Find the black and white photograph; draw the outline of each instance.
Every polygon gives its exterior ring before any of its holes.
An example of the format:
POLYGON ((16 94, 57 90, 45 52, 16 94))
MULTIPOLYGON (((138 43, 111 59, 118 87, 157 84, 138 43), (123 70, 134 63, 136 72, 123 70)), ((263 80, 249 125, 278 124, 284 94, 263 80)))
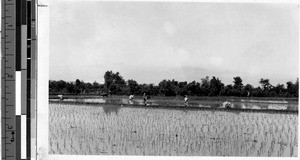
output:
POLYGON ((298 157, 299 38, 299 4, 286 2, 277 3, 267 2, 245 2, 149 1, 83 1, 54 0, 49 2, 49 79, 46 87, 48 92, 48 155, 140 156, 203 157, 298 157))

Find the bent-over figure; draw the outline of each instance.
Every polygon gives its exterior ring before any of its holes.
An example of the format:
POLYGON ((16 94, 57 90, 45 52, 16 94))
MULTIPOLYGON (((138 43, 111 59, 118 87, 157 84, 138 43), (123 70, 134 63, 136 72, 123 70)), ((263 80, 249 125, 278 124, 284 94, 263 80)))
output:
POLYGON ((184 102, 185 106, 188 106, 188 99, 187 95, 185 95, 184 102))

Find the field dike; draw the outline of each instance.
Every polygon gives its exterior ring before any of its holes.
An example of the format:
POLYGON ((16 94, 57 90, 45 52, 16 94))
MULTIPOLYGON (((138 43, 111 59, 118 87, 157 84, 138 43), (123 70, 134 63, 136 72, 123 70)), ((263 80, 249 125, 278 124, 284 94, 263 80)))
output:
POLYGON ((297 113, 257 112, 246 112, 211 110, 187 110, 178 109, 135 107, 120 107, 120 105, 96 105, 68 103, 51 103, 49 105, 50 116, 49 133, 49 154, 99 155, 141 155, 180 156, 257 156, 261 157, 270 156, 276 156, 296 157, 298 149, 298 117, 297 113))

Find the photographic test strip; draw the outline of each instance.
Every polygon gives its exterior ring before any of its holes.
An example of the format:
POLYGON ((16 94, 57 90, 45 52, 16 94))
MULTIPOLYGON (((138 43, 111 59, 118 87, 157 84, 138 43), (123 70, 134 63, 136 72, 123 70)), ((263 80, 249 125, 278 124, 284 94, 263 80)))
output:
POLYGON ((36 143, 35 117, 36 103, 35 99, 36 71, 36 27, 35 19, 36 5, 35 0, 3 0, 2 3, 2 51, 2 91, 2 159, 30 159, 36 154, 35 141, 36 143))
POLYGON ((2 146, 2 159, 18 159, 19 155, 16 150, 16 147, 19 143, 15 140, 21 138, 16 135, 17 128, 20 128, 19 123, 15 123, 20 117, 16 116, 16 97, 15 93, 16 89, 15 79, 16 73, 16 64, 15 66, 16 58, 16 8, 15 1, 3 0, 1 7, 2 14, 1 31, 1 56, 2 54, 1 63, 1 106, 1 118, 2 122, 1 126, 2 146))

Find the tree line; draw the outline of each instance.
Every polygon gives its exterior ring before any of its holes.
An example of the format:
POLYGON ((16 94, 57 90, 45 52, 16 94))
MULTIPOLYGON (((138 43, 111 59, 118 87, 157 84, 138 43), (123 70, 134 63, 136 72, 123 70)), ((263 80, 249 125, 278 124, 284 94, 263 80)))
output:
POLYGON ((104 84, 100 84, 96 82, 91 83, 76 79, 75 82, 68 82, 61 80, 58 81, 52 80, 49 81, 49 94, 52 95, 62 94, 75 95, 98 95, 104 93, 109 93, 115 95, 128 95, 132 94, 137 95, 141 95, 145 92, 147 95, 158 96, 182 96, 186 95, 193 96, 225 96, 248 97, 298 97, 298 88, 299 84, 298 77, 295 83, 290 81, 286 82, 286 86, 283 84, 278 84, 274 86, 270 84, 270 80, 262 78, 259 81, 260 86, 254 87, 249 84, 244 85, 241 77, 238 76, 233 78, 233 83, 228 85, 224 85, 219 78, 214 77, 210 78, 208 77, 202 78, 200 82, 193 81, 188 83, 187 81, 180 82, 175 80, 169 80, 163 79, 158 85, 150 84, 140 84, 136 81, 132 79, 125 81, 118 71, 115 73, 111 71, 107 71, 104 75, 104 84))

